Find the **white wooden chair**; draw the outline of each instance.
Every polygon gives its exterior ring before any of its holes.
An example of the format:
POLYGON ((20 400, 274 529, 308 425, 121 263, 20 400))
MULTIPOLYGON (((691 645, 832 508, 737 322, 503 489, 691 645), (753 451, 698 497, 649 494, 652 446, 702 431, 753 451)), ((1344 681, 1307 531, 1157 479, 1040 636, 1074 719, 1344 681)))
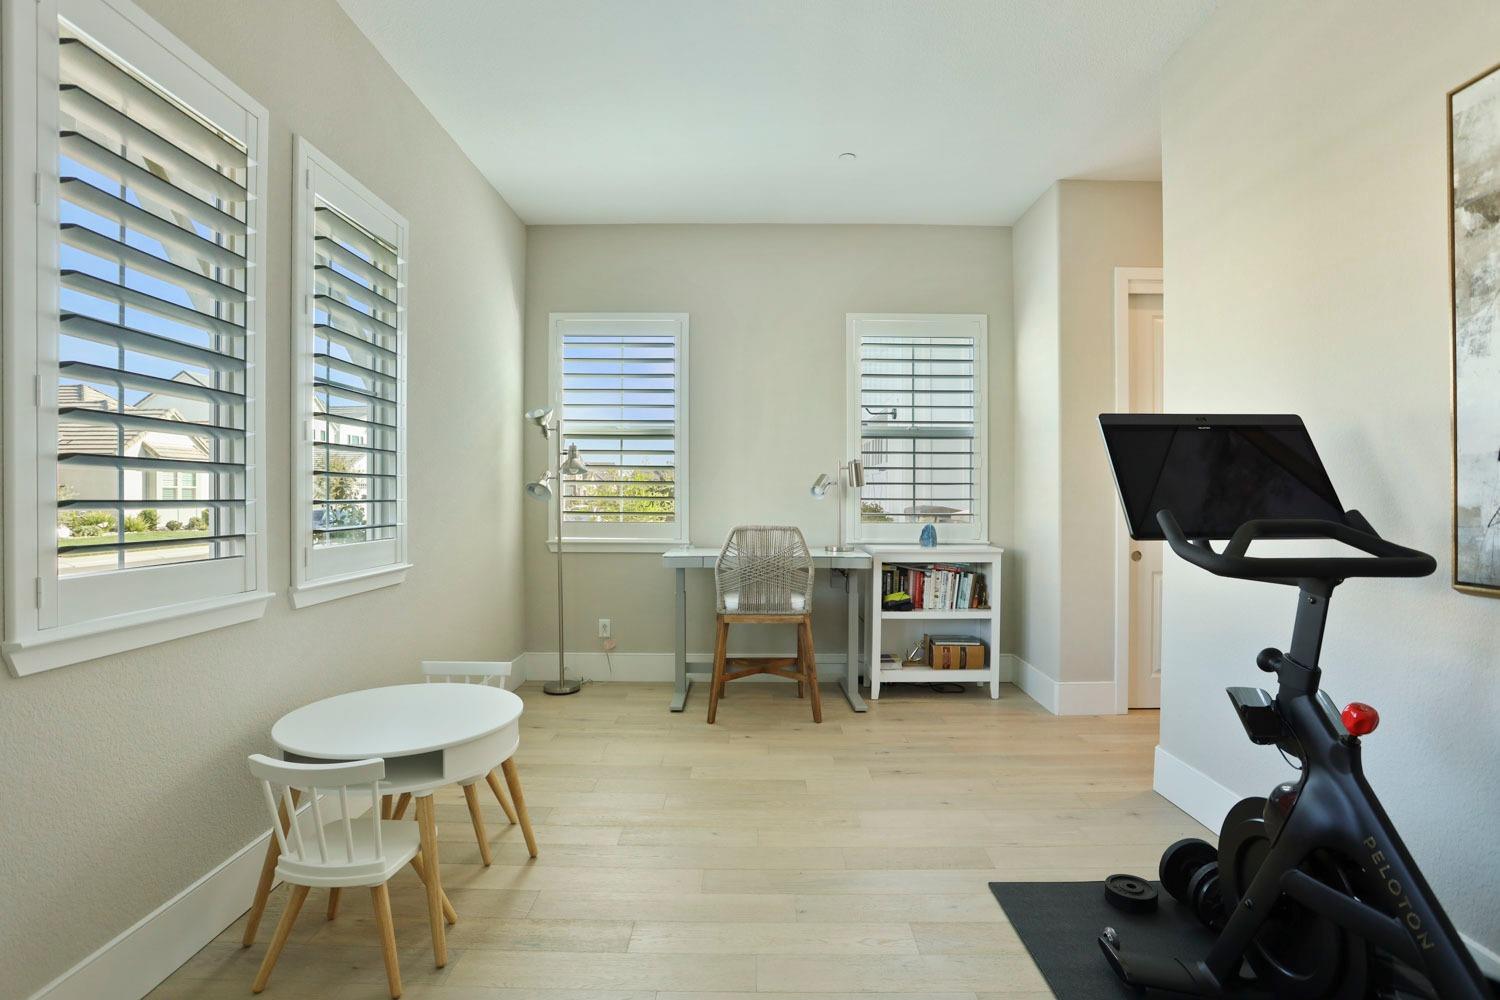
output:
POLYGON ((345 887, 370 887, 391 996, 399 999, 402 989, 387 883, 393 875, 418 856, 420 844, 417 825, 383 820, 377 805, 381 794, 379 784, 385 773, 385 762, 377 758, 345 763, 313 764, 283 762, 258 754, 249 757, 249 770, 260 782, 280 853, 275 873, 292 887, 291 895, 252 986, 252 993, 263 992, 311 887, 330 888, 329 919, 336 913, 338 892, 345 887), (310 807, 298 816, 294 790, 310 797, 310 807), (336 800, 339 818, 324 822, 329 799, 336 800), (283 832, 282 815, 297 817, 283 832), (368 802, 369 816, 351 816, 368 802))
MULTIPOLYGON (((512 758, 497 763, 486 773, 461 782, 483 864, 490 867, 492 857, 477 790, 477 782, 485 780, 511 825, 520 825, 531 858, 538 857, 538 850, 527 811, 516 766, 512 758), (508 800, 501 786, 496 767, 504 774, 514 805, 508 800)), ((512 674, 512 663, 493 661, 444 661, 430 660, 422 662, 422 671, 427 682, 466 683, 488 684, 503 687, 505 679, 512 674)), ((402 796, 390 815, 398 819, 403 815, 407 796, 402 796)))

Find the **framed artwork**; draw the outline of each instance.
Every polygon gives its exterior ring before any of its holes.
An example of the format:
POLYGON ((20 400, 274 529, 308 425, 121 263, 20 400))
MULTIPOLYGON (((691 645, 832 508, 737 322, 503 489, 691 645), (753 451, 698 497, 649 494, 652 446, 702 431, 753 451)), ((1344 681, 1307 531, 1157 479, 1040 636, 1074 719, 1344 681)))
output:
POLYGON ((1500 65, 1448 92, 1449 225, 1452 322, 1453 586, 1461 591, 1500 597, 1500 65))

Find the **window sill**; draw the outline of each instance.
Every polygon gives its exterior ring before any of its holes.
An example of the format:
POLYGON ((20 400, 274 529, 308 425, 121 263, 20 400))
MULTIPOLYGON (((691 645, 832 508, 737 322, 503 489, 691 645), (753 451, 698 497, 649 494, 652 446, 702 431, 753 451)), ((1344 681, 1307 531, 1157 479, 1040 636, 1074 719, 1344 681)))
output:
POLYGON ((258 591, 50 629, 3 643, 4 656, 13 673, 20 677, 259 619, 274 593, 258 591))
MULTIPOLYGON (((564 538, 564 554, 591 553, 638 554, 659 554, 675 548, 681 548, 688 545, 688 541, 673 539, 617 539, 593 537, 564 538)), ((558 549, 557 538, 550 538, 547 543, 548 551, 555 553, 558 549)))
POLYGON ((412 564, 402 563, 358 572, 304 582, 291 587, 290 597, 293 607, 299 609, 387 587, 402 584, 412 564))

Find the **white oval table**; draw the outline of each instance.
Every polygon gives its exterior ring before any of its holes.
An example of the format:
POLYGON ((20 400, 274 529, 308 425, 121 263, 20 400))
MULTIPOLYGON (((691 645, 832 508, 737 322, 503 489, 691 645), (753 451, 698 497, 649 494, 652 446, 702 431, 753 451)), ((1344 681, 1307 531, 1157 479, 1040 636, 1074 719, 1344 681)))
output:
MULTIPOLYGON (((385 796, 404 794, 414 797, 421 839, 422 863, 418 870, 426 885, 436 964, 440 967, 447 963, 443 911, 456 920, 441 888, 433 793, 439 787, 473 781, 501 766, 519 818, 529 837, 530 825, 513 756, 519 744, 519 721, 524 704, 510 691, 479 684, 426 683, 374 688, 333 696, 292 711, 276 722, 270 735, 287 761, 308 763, 384 758, 387 776, 380 785, 385 796)), ((279 852, 275 838, 271 838, 243 940, 245 947, 253 942, 274 877, 279 852)))

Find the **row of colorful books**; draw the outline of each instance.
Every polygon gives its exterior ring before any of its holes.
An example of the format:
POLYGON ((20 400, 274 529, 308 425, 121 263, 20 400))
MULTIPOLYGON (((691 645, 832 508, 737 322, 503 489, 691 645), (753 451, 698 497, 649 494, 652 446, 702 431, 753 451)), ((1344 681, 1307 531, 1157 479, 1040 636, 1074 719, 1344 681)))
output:
POLYGON ((953 564, 909 565, 893 564, 885 566, 882 572, 883 607, 887 610, 951 610, 988 608, 988 599, 985 575, 969 566, 953 564))

